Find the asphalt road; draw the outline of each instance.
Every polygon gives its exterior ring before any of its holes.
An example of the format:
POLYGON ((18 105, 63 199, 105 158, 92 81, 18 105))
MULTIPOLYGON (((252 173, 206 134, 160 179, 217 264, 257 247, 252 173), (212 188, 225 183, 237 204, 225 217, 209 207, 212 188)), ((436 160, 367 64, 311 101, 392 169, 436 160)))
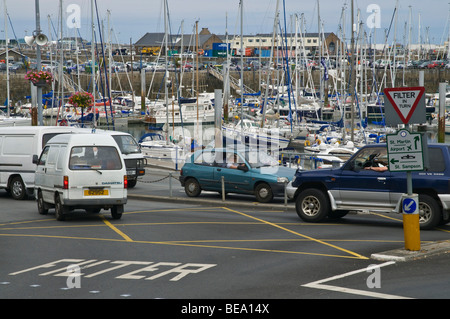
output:
MULTIPOLYGON (((271 313, 298 307, 297 299, 342 299, 447 298, 450 279, 448 272, 449 256, 444 252, 404 262, 374 260, 371 255, 404 248, 404 241, 401 216, 385 214, 350 214, 339 221, 317 224, 304 223, 297 216, 291 203, 285 206, 282 198, 269 205, 255 204, 252 196, 229 196, 224 203, 218 194, 204 193, 193 202, 188 202, 178 182, 172 184, 172 198, 168 193, 168 178, 155 183, 141 182, 133 189, 129 190, 129 199, 121 220, 112 220, 108 211, 90 215, 78 210, 64 222, 55 221, 53 210, 47 215, 38 215, 35 200, 13 201, 4 191, 0 191, 0 203, 2 207, 0 215, 0 299, 152 299, 155 306, 166 305, 167 299, 173 302, 169 310, 178 313, 213 310, 199 307, 208 304, 215 307, 214 317, 226 314, 228 300, 242 303, 251 301, 254 308, 258 305, 261 313, 266 305, 271 313), (142 197, 159 195, 163 200, 142 197)), ((450 241, 450 224, 434 230, 421 232, 421 245, 450 241)), ((149 181, 160 179, 166 172, 155 170, 144 177, 149 181)))

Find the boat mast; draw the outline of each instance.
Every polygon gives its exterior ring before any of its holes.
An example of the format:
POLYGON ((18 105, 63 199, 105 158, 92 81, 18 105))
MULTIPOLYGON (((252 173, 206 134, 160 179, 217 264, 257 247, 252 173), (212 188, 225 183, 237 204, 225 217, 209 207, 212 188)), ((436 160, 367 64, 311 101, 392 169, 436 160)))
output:
POLYGON ((193 136, 198 138, 199 134, 199 85, 199 57, 198 59, 199 51, 199 43, 198 24, 198 19, 196 22, 196 66, 197 64, 196 73, 196 110, 197 108, 196 134, 193 136))
POLYGON ((355 96, 354 97, 355 92, 356 78, 355 80, 356 75, 356 71, 354 63, 355 59, 354 60, 355 42, 354 33, 355 29, 354 20, 354 0, 352 0, 351 3, 351 53, 350 51, 351 56, 351 60, 350 64, 351 70, 351 84, 350 88, 351 104, 351 141, 354 142, 354 122, 355 96))
MULTIPOLYGON (((52 109, 50 117, 50 123, 53 123, 53 113, 55 101, 55 78, 53 78, 52 81, 52 89, 51 87, 52 94, 52 98, 51 103, 52 109)), ((50 15, 47 15, 48 26, 49 36, 49 41, 52 42, 51 23, 51 19, 50 15)), ((49 46, 50 56, 50 65, 52 66, 54 65, 52 55, 53 57, 52 46, 52 45, 49 46)), ((59 114, 59 110, 58 108, 58 112, 59 114)))
POLYGON ((168 31, 167 22, 168 24, 167 17, 167 0, 163 0, 164 10, 164 20, 165 38, 164 43, 165 41, 165 76, 164 80, 165 94, 166 118, 166 145, 170 144, 169 143, 169 138, 168 133, 169 135, 168 103, 168 86, 169 82, 168 61, 168 31))
POLYGON ((449 2, 449 7, 448 24, 448 46, 447 59, 449 59, 450 57, 450 4, 449 2))
POLYGON ((7 117, 10 117, 10 88, 9 69, 9 47, 8 42, 9 42, 8 38, 7 29, 7 11, 6 0, 4 0, 4 5, 5 25, 5 39, 6 59, 6 65, 7 85, 7 117))
POLYGON ((263 110, 261 122, 260 127, 262 128, 264 125, 265 119, 265 115, 268 104, 268 98, 269 84, 271 71, 270 70, 270 66, 272 65, 273 61, 274 49, 276 33, 278 21, 279 0, 277 0, 275 14, 273 27, 272 42, 269 66, 267 73, 266 87, 265 92, 263 106, 263 110))
POLYGON ((398 14, 398 0, 396 1, 395 14, 394 33, 394 39, 393 48, 394 52, 393 61, 393 68, 391 68, 391 71, 392 87, 395 87, 396 77, 396 72, 397 68, 396 64, 397 64, 396 58, 397 54, 397 34, 398 14))
POLYGON ((94 101, 93 110, 94 115, 93 118, 94 127, 96 126, 95 109, 95 91, 96 89, 95 80, 95 39, 94 8, 94 0, 91 0, 91 29, 92 27, 91 34, 91 39, 92 37, 91 44, 91 75, 92 89, 92 93, 94 101))
POLYGON ((223 69, 223 103, 223 115, 224 123, 228 124, 229 118, 229 113, 228 109, 229 105, 228 105, 230 89, 229 81, 230 59, 229 45, 228 30, 228 13, 226 13, 226 29, 225 33, 226 41, 226 63, 224 68, 223 69))
POLYGON ((244 65, 243 58, 244 54, 243 47, 243 0, 240 0, 240 36, 241 34, 240 42, 241 58, 240 56, 241 66, 241 71, 240 69, 241 77, 240 75, 241 80, 240 81, 241 99, 240 118, 241 128, 242 134, 243 132, 243 112, 244 96, 243 98, 244 92, 243 84, 244 76, 244 71, 243 73, 244 65))
POLYGON ((319 49, 318 64, 320 72, 319 86, 320 94, 320 99, 322 100, 321 111, 321 120, 323 117, 323 112, 325 104, 324 89, 325 84, 324 82, 323 71, 324 73, 323 67, 321 62, 322 58, 322 47, 321 30, 321 26, 320 19, 321 21, 320 14, 320 0, 317 0, 318 20, 318 47, 319 49))
POLYGON ((62 95, 60 96, 61 106, 62 112, 64 112, 64 83, 63 64, 64 60, 63 35, 63 0, 61 0, 60 3, 60 57, 59 55, 60 60, 58 68, 59 78, 60 94, 62 95))

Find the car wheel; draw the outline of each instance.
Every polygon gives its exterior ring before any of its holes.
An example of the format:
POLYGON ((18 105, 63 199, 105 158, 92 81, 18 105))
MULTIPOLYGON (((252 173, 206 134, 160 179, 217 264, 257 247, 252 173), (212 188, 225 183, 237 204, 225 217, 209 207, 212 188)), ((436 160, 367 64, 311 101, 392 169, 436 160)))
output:
POLYGON ((420 229, 427 230, 432 229, 440 223, 442 215, 440 206, 435 199, 428 195, 420 194, 419 197, 419 219, 420 229))
POLYGON ((24 199, 26 195, 26 191, 25 186, 21 178, 19 177, 14 177, 11 181, 10 185, 10 189, 11 195, 15 200, 20 200, 24 199))
POLYGON ((317 189, 306 189, 299 194, 296 199, 296 211, 299 217, 303 220, 307 222, 320 222, 327 218, 330 208, 329 200, 323 192, 317 189))
POLYGON ((122 205, 116 205, 111 208, 111 215, 113 219, 120 219, 124 210, 124 206, 122 205))
POLYGON ((64 221, 66 216, 65 216, 67 212, 67 208, 61 203, 60 197, 59 195, 55 195, 55 214, 56 220, 60 221, 64 221))
POLYGON ((262 203, 266 203, 270 202, 273 198, 273 193, 270 186, 268 184, 264 183, 260 184, 258 184, 255 189, 255 195, 258 201, 262 203))
POLYGON ((37 196, 37 202, 38 210, 39 214, 45 215, 48 213, 48 209, 47 205, 44 201, 43 198, 42 193, 39 189, 37 196))
POLYGON ((185 190, 186 194, 190 197, 196 197, 200 195, 201 191, 200 185, 196 179, 194 178, 189 178, 185 183, 185 190))

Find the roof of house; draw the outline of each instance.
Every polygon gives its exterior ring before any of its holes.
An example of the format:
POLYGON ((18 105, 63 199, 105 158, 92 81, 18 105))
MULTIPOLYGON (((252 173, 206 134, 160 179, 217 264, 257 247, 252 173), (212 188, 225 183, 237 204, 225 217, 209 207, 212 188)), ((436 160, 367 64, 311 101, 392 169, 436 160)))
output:
MULTIPOLYGON (((135 46, 161 46, 163 43, 165 35, 164 33, 147 33, 135 43, 135 46)), ((183 34, 183 46, 189 46, 187 45, 196 46, 196 34, 183 34)), ((169 46, 174 46, 178 47, 181 46, 181 35, 170 35, 168 42, 169 46)), ((202 47, 204 43, 212 37, 216 36, 220 40, 221 38, 213 34, 199 34, 198 39, 198 43, 199 47, 202 47)))
MULTIPOLYGON (((10 52, 8 53, 12 52, 17 55, 19 55, 23 57, 25 57, 27 56, 23 54, 14 49, 9 48, 8 52, 10 52)), ((0 52, 0 56, 6 55, 6 50, 4 50, 0 52)))

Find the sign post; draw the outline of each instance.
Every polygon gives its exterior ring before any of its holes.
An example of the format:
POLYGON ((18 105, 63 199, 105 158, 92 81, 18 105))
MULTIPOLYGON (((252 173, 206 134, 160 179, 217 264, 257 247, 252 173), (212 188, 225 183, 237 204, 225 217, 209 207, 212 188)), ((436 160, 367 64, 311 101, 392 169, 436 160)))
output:
MULTIPOLYGON (((421 133, 411 133, 405 129, 401 129, 395 134, 387 135, 387 147, 389 166, 389 170, 395 172, 406 172, 407 182, 407 193, 402 195, 401 204, 402 211, 405 243, 405 249, 413 251, 420 250, 419 199, 418 194, 413 194, 412 179, 412 171, 422 171, 424 168, 424 159, 423 152, 427 150, 423 148, 422 139, 421 133)), ((386 124, 394 125, 401 124, 418 124, 426 122, 426 110, 424 97, 425 87, 413 87, 411 88, 392 88, 384 90, 385 96, 385 114, 386 124)))
POLYGON ((387 146, 389 169, 392 172, 401 172, 406 171, 407 177, 407 193, 402 195, 401 203, 404 231, 405 245, 405 249, 413 251, 420 251, 420 242, 419 205, 418 194, 413 194, 412 179, 411 171, 420 171, 424 169, 424 162, 422 138, 420 133, 411 134, 408 130, 403 129, 394 134, 387 135, 387 146))

